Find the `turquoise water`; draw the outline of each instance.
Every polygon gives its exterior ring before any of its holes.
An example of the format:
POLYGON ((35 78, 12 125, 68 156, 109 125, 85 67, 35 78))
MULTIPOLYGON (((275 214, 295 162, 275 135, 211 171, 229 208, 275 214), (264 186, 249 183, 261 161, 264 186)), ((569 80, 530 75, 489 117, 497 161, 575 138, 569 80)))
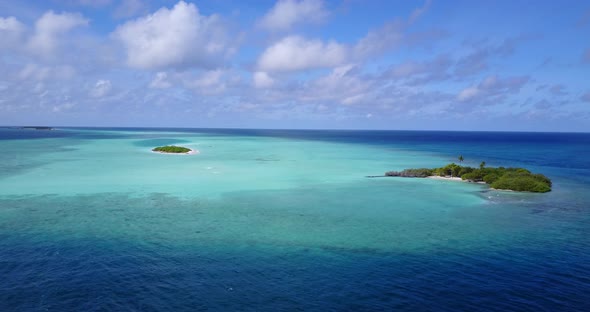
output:
POLYGON ((47 131, 0 129, 0 243, 3 280, 0 284, 0 309, 5 310, 199 310, 297 310, 388 309, 429 310, 582 310, 590 305, 586 295, 590 291, 589 184, 590 134, 510 134, 413 132, 365 132, 163 129, 63 129, 47 131), (554 190, 546 195, 492 191, 481 185, 424 179, 368 178, 364 176, 412 167, 436 167, 452 161, 461 153, 469 166, 484 160, 491 166, 523 166, 550 176, 554 182, 554 190), (201 151, 195 155, 165 155, 150 152, 151 147, 175 143, 201 151))

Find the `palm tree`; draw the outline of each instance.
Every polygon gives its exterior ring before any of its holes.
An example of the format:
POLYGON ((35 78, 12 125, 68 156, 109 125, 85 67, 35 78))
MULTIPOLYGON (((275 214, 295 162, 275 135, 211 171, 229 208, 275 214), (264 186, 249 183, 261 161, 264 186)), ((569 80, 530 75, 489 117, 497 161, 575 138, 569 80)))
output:
POLYGON ((480 163, 480 169, 483 169, 485 167, 486 163, 487 162, 483 161, 480 163))
POLYGON ((458 159, 461 164, 464 160, 463 156, 461 154, 458 158, 458 159))

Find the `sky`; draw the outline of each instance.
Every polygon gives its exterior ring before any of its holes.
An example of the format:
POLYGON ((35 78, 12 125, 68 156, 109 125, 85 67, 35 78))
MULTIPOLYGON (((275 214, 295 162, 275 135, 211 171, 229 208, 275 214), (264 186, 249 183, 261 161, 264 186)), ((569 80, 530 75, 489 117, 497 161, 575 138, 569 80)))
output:
POLYGON ((338 129, 541 131, 590 132, 590 1, 557 1, 345 0, 213 1, 81 0, 10 1, 0 0, 0 125, 101 126, 141 127, 338 129))

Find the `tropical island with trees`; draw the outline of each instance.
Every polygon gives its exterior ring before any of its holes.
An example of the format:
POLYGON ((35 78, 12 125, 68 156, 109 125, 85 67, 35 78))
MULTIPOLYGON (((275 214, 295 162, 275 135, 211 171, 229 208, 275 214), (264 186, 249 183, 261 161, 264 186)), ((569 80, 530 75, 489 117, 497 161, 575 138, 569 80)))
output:
POLYGON ((154 152, 160 153, 175 154, 191 154, 195 152, 191 149, 185 147, 179 146, 167 145, 169 146, 164 146, 156 147, 151 150, 154 152))
MULTIPOLYGON (((484 183, 497 190, 507 190, 523 192, 534 192, 543 193, 551 191, 552 181, 542 174, 535 174, 524 168, 486 167, 486 162, 481 162, 479 168, 458 165, 454 163, 449 164, 443 167, 430 169, 428 168, 406 169, 402 171, 389 171, 384 174, 388 177, 408 177, 419 178, 438 177, 459 179, 469 182, 484 183)), ((459 156, 459 162, 464 161, 463 156, 459 156)))

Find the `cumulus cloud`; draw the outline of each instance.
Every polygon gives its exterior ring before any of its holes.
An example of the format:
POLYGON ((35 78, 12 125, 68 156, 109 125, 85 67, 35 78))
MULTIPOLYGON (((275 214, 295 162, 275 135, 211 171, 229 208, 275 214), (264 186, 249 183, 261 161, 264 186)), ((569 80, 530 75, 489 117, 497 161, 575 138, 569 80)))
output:
POLYGON ((2 39, 0 42, 0 48, 10 47, 14 47, 20 40, 25 30, 25 26, 19 21, 14 17, 11 16, 6 18, 0 17, 0 35, 2 39))
POLYGON ((156 69, 160 68, 192 66, 203 68, 212 68, 226 56, 233 51, 228 39, 225 26, 217 15, 205 16, 200 14, 198 8, 193 4, 180 1, 172 9, 162 8, 152 14, 126 23, 118 27, 113 34, 126 48, 127 58, 127 64, 132 67, 143 69, 156 69))
POLYGON ((19 32, 23 30, 24 29, 24 25, 14 17, 13 16, 5 18, 1 17, 0 18, 0 31, 15 32, 19 32))
POLYGON ((103 97, 109 93, 111 91, 112 87, 110 80, 98 80, 95 84, 90 93, 91 96, 97 98, 103 97))
POLYGON ((279 0, 273 7, 259 22, 259 26, 271 31, 281 31, 291 29, 294 25, 302 23, 317 23, 322 21, 329 15, 325 8, 322 0, 279 0))
MULTIPOLYGON (((142 16, 120 22, 113 32, 105 36, 102 20, 91 32, 79 31, 90 22, 80 14, 47 12, 36 22, 28 16, 0 17, 0 116, 14 123, 13 116, 48 115, 52 112, 68 115, 67 111, 76 112, 76 116, 108 116, 114 124, 130 122, 121 116, 145 114, 145 121, 161 122, 163 114, 191 121, 195 116, 206 122, 210 112, 222 121, 276 119, 276 125, 284 126, 284 120, 318 120, 317 127, 339 118, 356 118, 372 125, 383 121, 386 126, 406 120, 480 120, 482 115, 503 118, 500 112, 510 115, 520 111, 577 112, 587 120, 590 92, 567 77, 553 76, 535 91, 545 73, 535 79, 524 76, 508 77, 502 74, 507 68, 517 76, 520 69, 512 66, 510 56, 518 45, 516 40, 487 39, 467 40, 458 46, 453 42, 426 44, 429 24, 417 25, 428 10, 429 2, 406 17, 391 21, 347 41, 333 41, 325 31, 309 37, 290 32, 299 27, 324 21, 327 16, 328 1, 279 0, 258 23, 259 27, 272 31, 267 47, 258 46, 265 39, 253 38, 247 50, 233 60, 229 58, 237 46, 227 22, 220 16, 205 14, 187 0, 147 13, 150 2, 143 0, 120 0, 105 4, 96 18, 142 16), (321 6, 321 15, 304 8, 314 4, 321 6), (123 62, 133 68, 120 68, 123 62), (534 81, 535 85, 527 88, 528 81, 534 81), (401 53, 389 53, 398 47, 401 53), (405 49, 419 44, 419 49, 405 49), (500 75, 485 77, 490 72, 500 75), (53 54, 46 60, 44 54, 53 54)), ((561 65, 590 60, 590 51, 583 47, 567 63, 552 62, 550 70, 557 70, 561 65)), ((65 0, 69 4, 100 5, 92 1, 65 0)), ((465 38, 458 33, 455 39, 465 38)))
POLYGON ((462 102, 470 101, 476 99, 486 96, 495 96, 505 94, 511 94, 518 93, 523 86, 531 79, 527 76, 510 77, 508 78, 502 79, 495 76, 489 76, 476 86, 472 86, 464 89, 457 95, 457 99, 462 102))
POLYGON ((58 48, 60 37, 77 27, 88 25, 89 21, 80 14, 78 13, 63 13, 57 14, 52 11, 48 11, 36 21, 34 33, 29 42, 29 47, 30 51, 42 56, 50 56, 58 48))
POLYGON ((309 39, 296 35, 287 36, 271 44, 261 55, 258 60, 258 70, 266 72, 284 72, 324 68, 333 68, 344 64, 360 62, 382 54, 403 45, 422 41, 432 36, 419 33, 410 36, 406 35, 408 26, 427 10, 429 3, 428 1, 425 6, 416 10, 408 20, 397 20, 386 23, 381 27, 370 31, 355 44, 351 45, 342 44, 332 40, 326 41, 315 39, 309 39))
POLYGON ((253 74, 253 78, 254 86, 257 88, 267 88, 271 87, 274 83, 274 79, 267 74, 269 73, 263 72, 256 72, 253 74))
POLYGON ((339 65, 345 62, 347 58, 347 50, 345 46, 332 41, 326 43, 320 40, 306 39, 300 36, 288 36, 268 47, 262 54, 258 61, 258 68, 262 71, 270 72, 291 71, 331 67, 339 65))

